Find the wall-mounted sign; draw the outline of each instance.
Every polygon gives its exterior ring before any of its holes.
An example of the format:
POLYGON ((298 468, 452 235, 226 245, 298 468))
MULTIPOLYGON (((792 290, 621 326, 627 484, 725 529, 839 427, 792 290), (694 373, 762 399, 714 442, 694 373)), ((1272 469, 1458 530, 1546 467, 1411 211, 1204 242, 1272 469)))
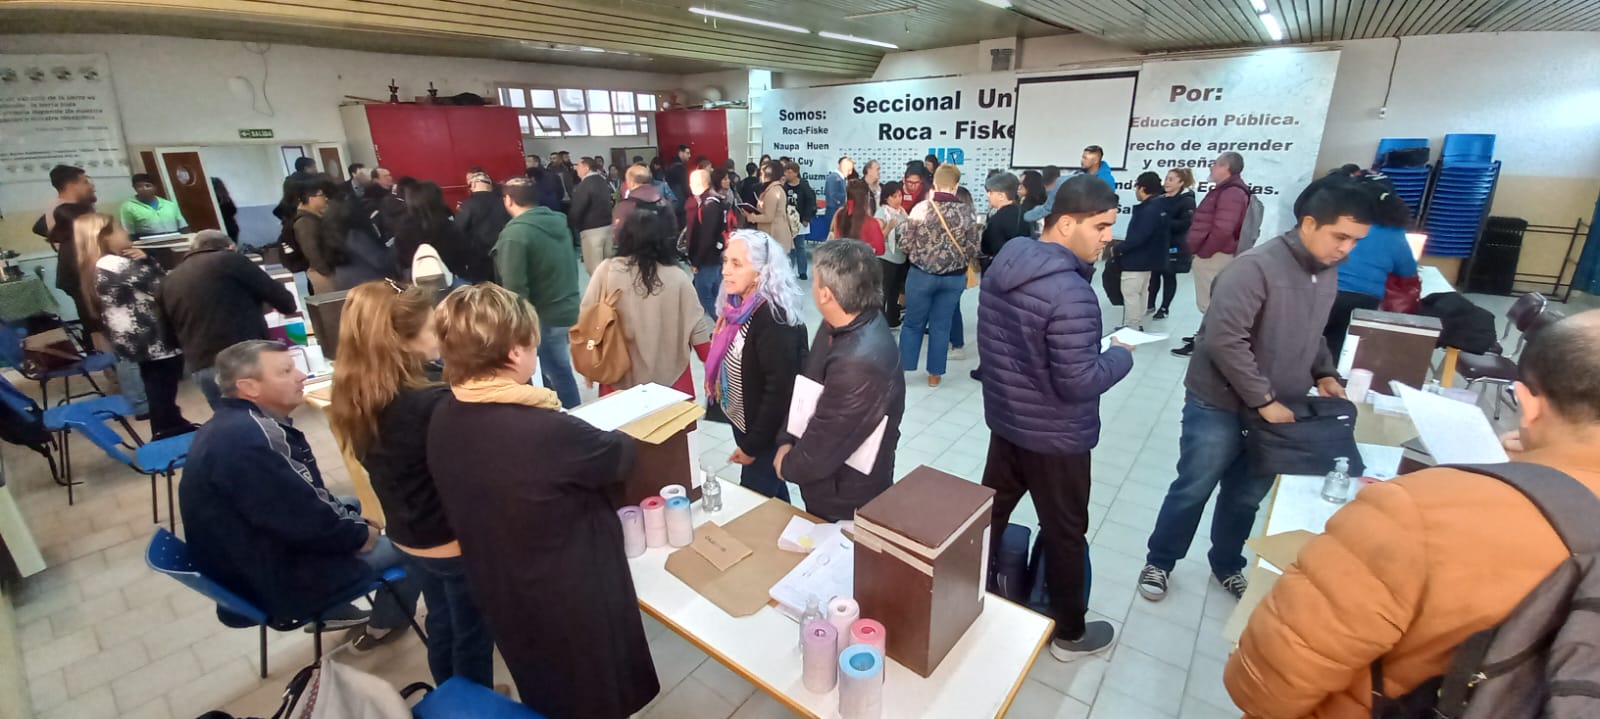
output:
POLYGON ((240 129, 238 132, 240 139, 272 139, 274 136, 274 131, 271 129, 240 129))

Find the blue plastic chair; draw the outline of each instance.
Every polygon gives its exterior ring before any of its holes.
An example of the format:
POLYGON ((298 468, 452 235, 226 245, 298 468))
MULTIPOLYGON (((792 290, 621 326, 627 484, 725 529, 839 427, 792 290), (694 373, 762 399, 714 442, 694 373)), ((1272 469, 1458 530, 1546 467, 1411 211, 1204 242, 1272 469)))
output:
POLYGON ((1428 138, 1381 138, 1378 144, 1374 163, 1380 162, 1390 151, 1419 148, 1425 148, 1429 146, 1428 138))
POLYGON ((68 489, 70 506, 74 503, 74 482, 70 459, 70 449, 68 441, 72 420, 93 417, 117 420, 137 445, 143 442, 126 419, 134 414, 134 407, 121 395, 99 397, 73 404, 67 404, 47 409, 40 408, 33 400, 5 378, 0 375, 0 401, 11 411, 39 419, 43 429, 50 434, 50 442, 43 446, 29 446, 46 457, 54 482, 68 489))
POLYGON ((113 459, 150 478, 152 502, 152 521, 158 524, 157 476, 165 476, 169 508, 169 528, 174 531, 177 511, 173 491, 173 481, 177 470, 183 467, 194 436, 193 432, 164 438, 136 446, 131 457, 124 449, 130 449, 116 432, 99 416, 69 416, 67 425, 77 430, 113 459))
POLYGON ((65 397, 61 403, 65 404, 76 398, 92 395, 105 396, 90 373, 112 368, 116 363, 116 359, 111 353, 98 351, 85 352, 79 360, 61 368, 39 372, 28 369, 28 364, 25 360, 23 341, 28 332, 26 327, 16 323, 5 322, 0 324, 0 359, 14 368, 25 377, 40 383, 42 396, 41 405, 49 407, 48 393, 49 381, 62 378, 65 397), (71 376, 81 376, 93 387, 93 392, 77 395, 71 394, 70 381, 71 376))
MULTIPOLYGON (((375 582, 358 587, 314 616, 290 619, 270 617, 266 612, 214 580, 200 573, 194 566, 185 543, 170 531, 158 527, 147 548, 146 562, 153 570, 166 575, 215 602, 218 608, 219 621, 234 628, 259 627, 260 678, 268 676, 267 644, 267 629, 290 631, 309 624, 314 626, 315 661, 320 662, 322 655, 323 614, 343 607, 358 598, 372 599, 369 595, 380 590, 393 592, 392 583, 405 579, 406 573, 402 567, 386 569, 375 582)), ((414 618, 410 618, 411 628, 426 642, 426 636, 414 618)))
POLYGON ((1490 163, 1493 159, 1496 134, 1487 134, 1455 133, 1445 135, 1441 158, 1441 165, 1475 164, 1490 163))
MULTIPOLYGON (((411 709, 414 719, 545 719, 544 715, 489 688, 460 677, 452 677, 428 692, 422 700, 411 709)), ((419 684, 402 689, 402 695, 408 698, 427 685, 419 684)))

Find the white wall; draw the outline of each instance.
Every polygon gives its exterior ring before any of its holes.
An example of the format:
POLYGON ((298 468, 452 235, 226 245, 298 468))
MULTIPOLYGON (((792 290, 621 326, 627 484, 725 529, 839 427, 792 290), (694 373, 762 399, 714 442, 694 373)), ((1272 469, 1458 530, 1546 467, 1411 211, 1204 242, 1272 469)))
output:
POLYGON ((208 176, 223 179, 237 207, 245 207, 266 205, 275 206, 281 196, 283 177, 282 162, 278 144, 239 144, 201 147, 199 151, 201 162, 208 176))
MULTIPOLYGON (((892 53, 884 56, 872 80, 887 80, 958 74, 976 74, 990 72, 991 56, 978 44, 892 53)), ((1128 57, 1137 54, 1130 50, 1081 33, 1022 39, 1017 42, 1014 69, 1023 70, 1047 69, 1070 64, 1128 57)))

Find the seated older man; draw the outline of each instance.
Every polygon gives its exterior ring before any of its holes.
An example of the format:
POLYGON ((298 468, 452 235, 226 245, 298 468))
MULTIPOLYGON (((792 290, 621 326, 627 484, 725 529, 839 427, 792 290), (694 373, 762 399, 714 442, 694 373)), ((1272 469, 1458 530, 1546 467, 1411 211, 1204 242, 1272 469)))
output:
MULTIPOLYGON (((187 542, 197 570, 262 608, 272 619, 292 620, 311 616, 372 583, 383 570, 402 565, 403 559, 374 521, 363 519, 355 502, 337 497, 326 489, 310 446, 288 415, 301 404, 304 378, 283 345, 267 340, 244 340, 225 349, 216 355, 215 367, 222 398, 213 417, 195 434, 179 491, 187 542)), ((417 588, 408 581, 395 584, 395 593, 380 592, 366 631, 352 637, 357 651, 364 651, 407 625, 416 607, 417 588)), ((366 614, 347 604, 322 615, 326 627, 355 626, 365 622, 366 614)))

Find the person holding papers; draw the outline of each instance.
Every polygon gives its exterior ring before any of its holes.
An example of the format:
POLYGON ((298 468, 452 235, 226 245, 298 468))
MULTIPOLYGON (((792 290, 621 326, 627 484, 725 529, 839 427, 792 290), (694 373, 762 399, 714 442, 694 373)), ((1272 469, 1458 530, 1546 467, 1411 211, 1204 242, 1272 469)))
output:
POLYGON ((780 478, 798 485, 807 510, 827 522, 852 519, 855 511, 892 485, 894 456, 905 406, 905 386, 896 343, 881 312, 881 274, 873 248, 859 240, 834 240, 818 246, 813 256, 812 294, 823 320, 796 384, 796 405, 805 398, 803 387, 809 384, 814 410, 809 417, 790 416, 789 429, 780 435, 775 465, 780 478), (803 420, 805 429, 796 436, 797 420, 803 420))
MULTIPOLYGON (((1115 630, 1109 622, 1084 623, 1087 609, 1084 586, 1090 486, 1090 450, 1099 442, 1099 398, 1132 370, 1132 348, 1113 339, 1108 350, 1101 351, 1101 309, 1090 279, 1117 217, 1118 199, 1111 187, 1093 175, 1079 175, 1063 182, 1056 195, 1039 242, 1007 242, 992 262, 980 285, 978 348, 982 367, 985 420, 992 433, 982 483, 996 491, 991 531, 1003 532, 1023 494, 1032 494, 1039 517, 1056 631, 1049 651, 1061 662, 1108 648, 1115 630)), ((1000 546, 997 536, 989 544, 993 550, 1000 546)))
POLYGON ((790 501, 787 484, 779 478, 773 464, 779 434, 788 415, 794 384, 807 350, 800 284, 781 244, 765 233, 757 230, 737 230, 728 237, 721 264, 722 291, 717 303, 718 317, 706 363, 706 390, 712 416, 720 414, 732 427, 736 448, 728 461, 742 466, 740 485, 769 497, 790 501))
POLYGON ((1243 433, 1250 412, 1271 423, 1293 422, 1296 416, 1282 401, 1305 396, 1314 386, 1323 396, 1345 396, 1322 330, 1337 293, 1337 264, 1344 259, 1373 222, 1377 196, 1366 183, 1346 178, 1327 178, 1307 189, 1308 196, 1296 202, 1296 226, 1271 241, 1260 242, 1218 275, 1186 375, 1176 479, 1171 483, 1148 542, 1147 564, 1138 578, 1137 590, 1146 600, 1159 601, 1167 595, 1170 573, 1189 549, 1211 495, 1220 486, 1211 532, 1212 547, 1207 557, 1214 577, 1236 599, 1247 589, 1242 551, 1262 498, 1273 485, 1273 475, 1253 473, 1248 465, 1243 433))
MULTIPOLYGON (((1365 487, 1327 522, 1326 531, 1306 544, 1253 613, 1223 674, 1232 701, 1249 717, 1311 717, 1342 719, 1372 716, 1371 665, 1379 660, 1382 694, 1396 699, 1449 670, 1453 656, 1470 635, 1500 625, 1572 552, 1534 503, 1506 481, 1452 467, 1437 467, 1365 487)), ((1505 440, 1512 460, 1537 466, 1490 465, 1508 473, 1551 468, 1572 478, 1550 477, 1544 485, 1572 492, 1566 499, 1545 507, 1560 519, 1580 518, 1575 526, 1592 527, 1594 500, 1584 495, 1600 495, 1600 346, 1600 312, 1588 311, 1554 323, 1531 339, 1519 357, 1519 430, 1505 440)), ((1553 702, 1544 684, 1521 700, 1530 710, 1567 703, 1576 716, 1594 716, 1592 695, 1585 696, 1581 682, 1571 682, 1581 688, 1553 702)), ((1579 601, 1553 615, 1568 621, 1562 633, 1578 643, 1593 642, 1592 630, 1575 631, 1594 611, 1581 612, 1579 601)), ((1545 676, 1543 652, 1526 657, 1545 676)), ((1540 592, 1547 606, 1566 594, 1540 592)), ((1480 409, 1464 405, 1462 410, 1485 422, 1480 409)), ((1567 651, 1569 669, 1584 653, 1567 651)), ((1550 656, 1564 651, 1558 638, 1550 656)))

